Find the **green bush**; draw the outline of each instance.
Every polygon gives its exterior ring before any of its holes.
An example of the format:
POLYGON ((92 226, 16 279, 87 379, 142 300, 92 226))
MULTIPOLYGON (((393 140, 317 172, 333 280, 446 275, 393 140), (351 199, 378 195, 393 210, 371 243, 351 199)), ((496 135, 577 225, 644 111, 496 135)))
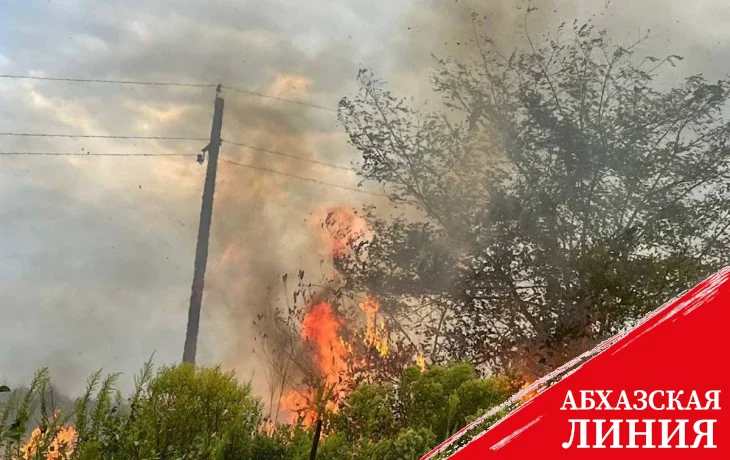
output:
POLYGON ((404 371, 397 385, 360 385, 348 397, 340 412, 334 419, 334 430, 346 439, 351 452, 360 452, 363 458, 379 460, 419 458, 477 416, 506 400, 514 392, 508 379, 496 377, 485 379, 479 377, 471 364, 457 363, 446 366, 436 366, 424 372, 414 366, 404 371))
MULTIPOLYGON (((196 367, 186 364, 164 367, 154 371, 149 361, 135 379, 135 391, 125 399, 115 387, 119 375, 95 373, 88 379, 86 391, 69 414, 58 414, 52 405, 53 399, 47 370, 38 371, 28 391, 12 392, 0 386, 0 458, 7 460, 233 460, 309 460, 314 429, 280 424, 273 428, 262 417, 260 401, 252 395, 250 384, 241 384, 232 373, 225 373, 218 367, 196 367), (78 437, 69 444, 58 444, 56 434, 74 424, 78 437), (27 456, 23 449, 30 429, 39 427, 32 438, 33 452, 27 456)), ((324 428, 317 455, 317 460, 402 460, 417 459, 470 420, 507 398, 511 391, 506 379, 497 378, 481 379, 470 364, 455 364, 422 372, 417 368, 406 369, 398 382, 391 384, 362 384, 352 391, 339 411, 324 428)))
POLYGON ((222 459, 226 458, 239 459, 252 438, 261 420, 260 402, 252 396, 250 385, 239 385, 233 373, 224 373, 218 368, 196 368, 191 365, 182 365, 161 369, 145 389, 135 408, 134 431, 137 435, 142 458, 168 454, 172 458, 222 459))
POLYGON ((387 439, 380 442, 374 447, 371 456, 372 459, 383 460, 418 460, 432 448, 436 445, 434 433, 429 430, 423 428, 416 430, 409 428, 402 431, 393 439, 387 439))

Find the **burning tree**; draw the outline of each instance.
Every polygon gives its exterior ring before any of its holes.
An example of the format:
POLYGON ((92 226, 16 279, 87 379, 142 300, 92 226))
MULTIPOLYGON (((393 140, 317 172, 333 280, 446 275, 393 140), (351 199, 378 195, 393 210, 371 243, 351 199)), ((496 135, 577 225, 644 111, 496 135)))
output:
POLYGON ((270 418, 277 421, 282 408, 292 416, 292 422, 299 421, 306 427, 312 427, 318 419, 326 419, 328 414, 336 412, 339 404, 354 386, 362 382, 383 381, 394 381, 406 366, 415 360, 411 347, 399 341, 391 341, 387 322, 378 316, 379 305, 374 298, 368 297, 348 310, 342 306, 349 304, 321 294, 311 294, 312 286, 303 284, 300 272, 300 287, 293 296, 299 301, 290 308, 287 314, 275 309, 270 317, 260 316, 256 322, 261 332, 257 340, 262 343, 261 352, 271 366, 270 381, 274 383, 270 389, 270 418))
POLYGON ((410 108, 367 71, 360 73, 361 93, 340 102, 340 119, 363 159, 362 177, 382 183, 392 201, 410 206, 409 214, 387 219, 370 210, 365 215, 373 236, 336 259, 344 292, 368 292, 378 298, 400 334, 419 336, 431 362, 468 359, 485 370, 514 370, 527 378, 543 374, 643 315, 649 309, 730 261, 730 215, 726 207, 730 196, 730 125, 725 116, 730 87, 728 78, 713 83, 694 75, 671 87, 657 84, 660 72, 681 58, 640 57, 641 41, 628 46, 616 46, 589 24, 560 28, 556 37, 531 38, 526 16, 523 45, 505 56, 492 41, 477 34, 480 24, 475 18, 472 63, 439 58, 433 78, 435 91, 444 97, 443 112, 425 113, 410 108))
MULTIPOLYGON (((321 432, 330 430, 332 416, 338 413, 343 402, 357 385, 364 382, 394 381, 399 377, 405 367, 417 361, 425 368, 425 360, 418 360, 417 348, 391 333, 391 324, 383 313, 378 299, 366 292, 343 294, 341 282, 336 272, 316 285, 306 281, 304 272, 300 271, 297 278, 297 285, 293 292, 288 292, 288 275, 282 277, 286 308, 272 307, 269 315, 260 315, 255 322, 259 334, 258 338, 260 354, 269 362, 270 376, 269 416, 272 423, 278 421, 281 414, 290 414, 290 423, 297 423, 306 428, 314 428, 314 451, 321 432)), ((327 210, 322 220, 330 260, 337 261, 372 236, 363 219, 356 214, 343 208, 327 210)))

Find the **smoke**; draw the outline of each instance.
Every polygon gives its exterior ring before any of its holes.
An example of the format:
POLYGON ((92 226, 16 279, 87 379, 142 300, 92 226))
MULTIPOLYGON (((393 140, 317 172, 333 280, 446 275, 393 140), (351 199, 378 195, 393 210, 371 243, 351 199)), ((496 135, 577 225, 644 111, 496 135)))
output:
POLYGON ((411 10, 401 19, 400 28, 402 32, 399 53, 400 67, 392 83, 423 97, 431 97, 429 76, 433 69, 434 58, 450 57, 462 62, 469 62, 479 58, 477 38, 484 47, 484 38, 492 39, 495 46, 509 54, 510 50, 524 45, 524 20, 528 8, 537 8, 529 15, 528 30, 535 35, 541 35, 557 24, 559 17, 572 16, 575 12, 571 2, 559 0, 511 0, 496 2, 486 2, 478 0, 445 1, 441 0, 423 0, 412 5, 411 10), (557 14, 557 8, 561 8, 561 15, 557 14))
MULTIPOLYGON (((252 351, 253 318, 275 306, 283 307, 285 293, 280 281, 282 275, 303 269, 312 283, 322 276, 321 263, 328 258, 327 248, 319 238, 321 213, 316 210, 343 204, 356 207, 372 199, 346 195, 306 184, 294 186, 287 180, 238 168, 225 168, 218 187, 213 257, 217 262, 209 277, 208 302, 219 306, 207 319, 215 323, 204 329, 229 338, 223 354, 224 362, 244 375, 252 375, 261 393, 265 387, 255 370, 265 365, 252 351)), ((315 46, 316 52, 298 50, 280 51, 275 62, 284 69, 298 69, 274 74, 263 87, 267 93, 303 101, 333 100, 354 90, 352 80, 359 66, 373 67, 388 80, 394 92, 420 99, 433 98, 428 76, 433 69, 434 57, 450 57, 463 61, 478 59, 477 39, 492 38, 494 46, 508 54, 515 48, 526 46, 526 33, 536 40, 555 33, 560 22, 594 20, 598 26, 614 27, 617 39, 631 40, 633 32, 621 29, 610 5, 596 4, 587 9, 578 2, 553 0, 493 2, 423 0, 398 15, 394 28, 385 39, 390 47, 368 56, 371 60, 358 62, 351 46, 336 41, 315 46)), ((334 124, 332 114, 306 108, 292 108, 245 98, 228 98, 224 138, 286 152, 303 157, 341 164, 357 160, 356 152, 346 146, 344 136, 334 124)), ((247 163, 336 183, 343 180, 342 172, 303 162, 280 160, 224 146, 224 151, 247 163)), ((384 213, 392 209, 382 199, 377 204, 384 213)))
MULTIPOLYGON (((3 229, 10 238, 2 247, 4 304, 2 337, 6 351, 0 365, 2 378, 18 384, 28 379, 35 368, 48 364, 62 389, 75 394, 82 389, 86 375, 99 367, 126 372, 126 385, 143 361, 156 351, 156 363, 179 361, 183 343, 204 168, 191 159, 20 158, 2 159, 3 229)), ((93 14, 86 15, 84 4, 48 4, 48 12, 18 5, 13 22, 2 21, 17 46, 1 50, 4 73, 141 80, 218 82, 271 95, 335 108, 338 98, 347 91, 364 50, 346 35, 365 32, 366 21, 328 0, 320 5, 295 6, 284 1, 254 9, 232 1, 208 5, 174 2, 94 2, 93 14), (32 17, 43 34, 19 27, 24 18, 32 17), (64 37, 48 43, 44 36, 64 37)), ((200 364, 226 362, 247 379, 258 364, 251 354, 252 319, 271 303, 267 287, 276 286, 283 273, 318 269, 323 253, 310 214, 323 206, 345 203, 358 207, 365 196, 294 178, 220 162, 199 355, 200 364)), ((3 81, 0 90, 5 131, 208 137, 214 92, 185 89, 3 81)), ((292 155, 346 165, 354 158, 332 112, 227 91, 223 138, 292 155)), ((205 143, 73 140, 3 139, 3 150, 114 153, 198 153, 205 143)), ((340 185, 357 187, 356 174, 224 144, 220 158, 340 185)))
MULTIPOLYGON (((49 364, 60 389, 75 394, 81 390, 86 374, 98 368, 126 372, 122 382, 131 386, 131 376, 154 351, 157 363, 178 362, 182 353, 204 169, 191 158, 160 159, 56 158, 0 158, 0 227, 7 238, 0 244, 1 338, 0 378, 27 382, 35 368, 49 364)), ((466 60, 476 58, 475 35, 490 36, 501 50, 523 45, 525 1, 434 0, 343 2, 337 0, 245 2, 99 1, 69 0, 37 5, 18 1, 0 19, 0 73, 164 81, 217 82, 290 99, 336 108, 339 98, 356 90, 355 77, 360 67, 368 67, 387 80, 395 93, 433 100, 429 80, 434 55, 466 60)), ((223 362, 262 388, 259 358, 252 353, 255 316, 282 302, 281 275, 303 270, 315 281, 329 252, 320 235, 321 210, 336 206, 356 207, 371 202, 388 211, 387 201, 307 181, 220 162, 199 349, 201 364, 223 362)), ((208 137, 214 94, 212 90, 1 81, 0 118, 6 131, 208 137)), ((348 165, 359 160, 331 112, 227 91, 223 138, 229 140, 319 161, 348 165)), ((685 36, 684 51, 710 49, 719 56, 728 53, 723 28, 697 27, 704 22, 694 9, 688 21, 683 7, 661 7, 662 1, 585 4, 577 0, 536 0, 528 24, 531 35, 549 33, 562 21, 595 17, 621 37, 635 37, 638 29, 659 26, 654 48, 665 49, 664 34, 675 44, 685 36)), ((185 153, 198 153, 205 143, 2 138, 2 150, 185 153)), ((330 183, 357 187, 357 174, 225 144, 220 158, 330 183)), ((719 69, 695 51, 689 65, 702 71, 719 69)))

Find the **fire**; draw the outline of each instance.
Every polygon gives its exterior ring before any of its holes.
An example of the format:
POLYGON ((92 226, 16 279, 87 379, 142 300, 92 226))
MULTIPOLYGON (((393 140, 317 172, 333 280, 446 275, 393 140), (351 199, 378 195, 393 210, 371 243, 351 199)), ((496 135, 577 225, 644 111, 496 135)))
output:
MULTIPOLYGON (((537 395, 538 391, 536 390, 532 390, 523 395, 520 399, 520 401, 523 405, 529 401, 537 395)), ((534 382, 535 381, 528 381, 524 383, 520 389, 521 391, 526 389, 530 387, 534 382)))
MULTIPOLYGON (((305 386, 293 389, 281 396, 279 402, 282 408, 291 414, 291 424, 301 421, 306 428, 313 426, 319 418, 328 413, 336 413, 346 391, 361 377, 367 378, 370 354, 365 358, 357 355, 362 348, 355 343, 344 340, 341 332, 351 326, 335 313, 332 306, 324 301, 309 306, 301 324, 299 335, 303 342, 309 346, 309 353, 314 369, 303 369, 305 386)), ((319 235, 335 263, 342 260, 352 248, 372 240, 374 233, 369 227, 366 219, 347 207, 337 206, 315 210, 315 221, 321 222, 324 230, 319 235)), ((398 355, 397 342, 392 345, 385 320, 380 316, 381 304, 374 296, 369 295, 358 305, 365 317, 363 344, 370 350, 376 350, 380 358, 386 358, 394 351, 398 355)), ((412 358, 422 371, 426 369, 426 359, 421 353, 412 358)), ((306 367, 310 360, 304 360, 298 364, 306 367)), ((357 336, 357 334, 346 334, 345 337, 357 336)), ((399 361, 400 356, 395 356, 395 362, 399 361)))
POLYGON ((293 424, 297 422, 301 413, 303 417, 302 422, 304 427, 307 428, 313 426, 316 421, 317 415, 317 411, 313 408, 314 404, 312 396, 297 390, 290 391, 281 398, 281 405, 291 413, 291 423, 293 424))
POLYGON ((326 228, 328 231, 327 238, 330 248, 330 253, 333 259, 341 258, 346 252, 348 248, 360 241, 366 240, 372 237, 372 232, 369 228, 365 219, 357 214, 352 210, 342 206, 327 209, 324 221, 326 228))
MULTIPOLYGON (((317 407, 318 399, 317 395, 312 392, 300 390, 292 390, 282 397, 281 402, 283 407, 292 413, 290 421, 293 424, 297 422, 301 415, 301 421, 304 428, 308 428, 314 426, 320 414, 317 407)), ((334 401, 328 400, 324 405, 324 409, 329 413, 335 413, 338 409, 334 401)))
POLYGON ((316 354, 317 363, 321 372, 327 383, 334 384, 347 372, 347 365, 346 356, 349 350, 337 331, 343 326, 342 321, 336 316, 331 306, 326 303, 319 303, 311 307, 302 324, 301 336, 304 341, 312 345, 316 354))
POLYGON ((265 434, 268 436, 273 436, 276 430, 277 426, 275 422, 269 419, 264 419, 260 428, 260 432, 265 434))
MULTIPOLYGON (((68 457, 73 451, 78 434, 74 426, 70 425, 64 425, 57 428, 57 432, 54 438, 51 442, 44 456, 45 460, 57 460, 68 457), (61 451, 65 454, 62 458, 61 451)), ((35 428, 22 450, 24 460, 34 458, 40 443, 43 442, 40 428, 35 428)))
POLYGON ((366 317, 365 344, 376 349, 379 353, 381 357, 387 356, 389 352, 388 336, 384 320, 377 316, 380 309, 380 302, 372 296, 368 296, 365 301, 359 304, 361 310, 365 313, 366 317))
POLYGON ((421 354, 419 353, 416 357, 416 365, 420 368, 421 372, 425 371, 426 369, 426 361, 425 357, 421 354))
MULTIPOLYGON (((290 391, 280 399, 282 407, 292 413, 292 422, 296 422, 301 415, 305 427, 313 426, 322 411, 335 412, 337 408, 333 400, 345 390, 352 380, 348 367, 348 360, 352 353, 352 345, 345 342, 340 335, 340 330, 345 324, 335 313, 331 305, 325 302, 310 306, 302 322, 300 333, 302 340, 311 347, 316 376, 320 379, 322 388, 290 391)), ((365 220, 351 209, 343 206, 329 208, 316 211, 326 231, 322 235, 333 259, 340 259, 351 245, 371 235, 365 220)), ((360 306, 366 314, 368 325, 366 340, 369 346, 374 346, 382 356, 388 352, 388 344, 382 329, 378 330, 375 316, 380 307, 376 299, 360 306)))
POLYGON ((291 412, 293 421, 297 420, 299 413, 303 413, 303 423, 305 427, 312 426, 316 421, 322 408, 330 412, 334 412, 338 409, 332 399, 343 391, 350 382, 347 359, 352 349, 340 338, 339 331, 344 324, 336 315, 331 305, 323 302, 311 306, 304 319, 300 333, 301 337, 312 349, 317 367, 316 371, 321 379, 322 388, 318 392, 293 390, 282 397, 281 402, 283 407, 291 412))

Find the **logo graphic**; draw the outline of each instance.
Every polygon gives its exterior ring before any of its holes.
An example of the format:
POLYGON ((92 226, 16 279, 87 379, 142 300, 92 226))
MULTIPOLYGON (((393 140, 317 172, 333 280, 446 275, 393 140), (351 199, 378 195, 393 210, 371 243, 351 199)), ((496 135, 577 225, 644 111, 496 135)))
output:
POLYGON ((730 459, 730 435, 728 410, 730 355, 730 268, 726 268, 645 317, 634 328, 613 337, 536 382, 461 430, 424 457, 423 460, 516 459, 540 458, 579 459, 730 459))

